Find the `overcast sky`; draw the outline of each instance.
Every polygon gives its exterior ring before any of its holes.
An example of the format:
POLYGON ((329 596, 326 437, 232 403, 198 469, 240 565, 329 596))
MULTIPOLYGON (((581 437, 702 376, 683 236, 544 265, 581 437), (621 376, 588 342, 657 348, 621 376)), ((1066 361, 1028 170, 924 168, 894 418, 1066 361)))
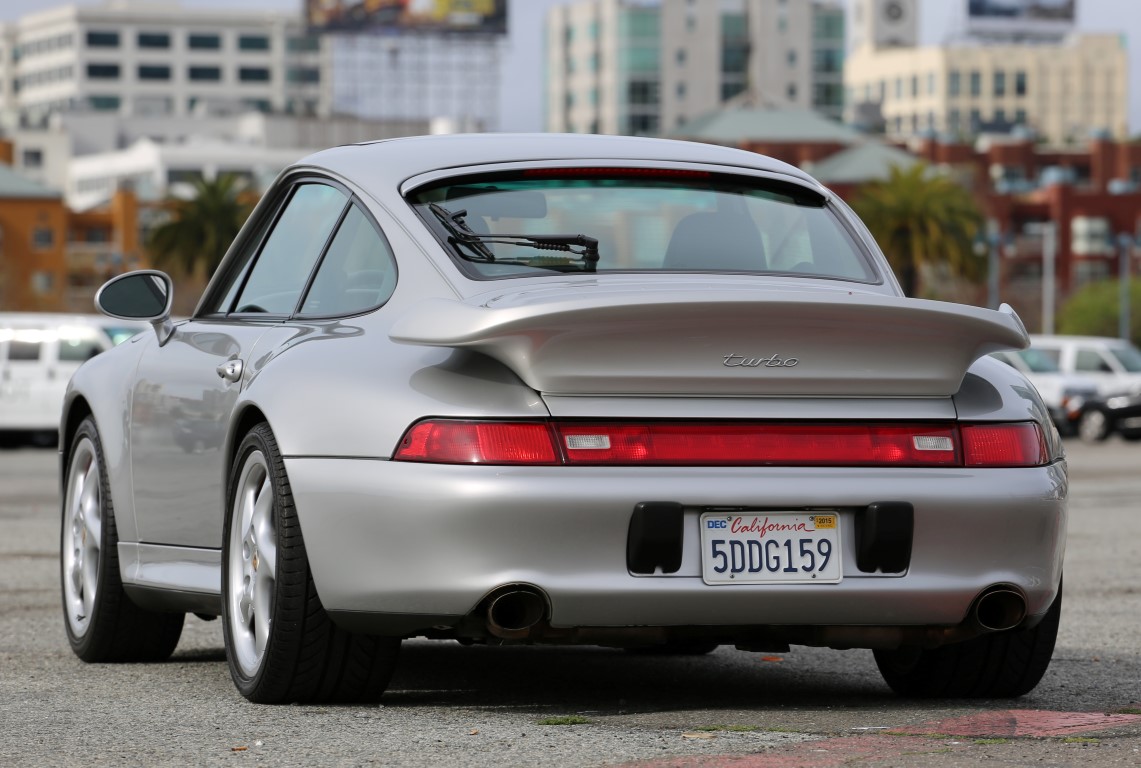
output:
MULTIPOLYGON (((501 130, 522 131, 543 130, 542 61, 543 22, 547 8, 574 0, 510 0, 510 37, 503 65, 505 93, 501 109, 501 130)), ((1078 29, 1094 32, 1120 32, 1130 43, 1130 115, 1131 133, 1141 133, 1141 56, 1137 55, 1141 42, 1141 0, 1078 0, 1078 29)), ((920 0, 922 42, 929 45, 941 42, 960 28, 965 12, 966 0, 920 0)), ((180 0, 183 7, 198 7, 288 10, 301 10, 302 0, 180 0)), ((0 0, 0 20, 11 21, 24 14, 65 4, 54 0, 0 0)), ((100 4, 101 0, 71 0, 80 5, 100 4)))

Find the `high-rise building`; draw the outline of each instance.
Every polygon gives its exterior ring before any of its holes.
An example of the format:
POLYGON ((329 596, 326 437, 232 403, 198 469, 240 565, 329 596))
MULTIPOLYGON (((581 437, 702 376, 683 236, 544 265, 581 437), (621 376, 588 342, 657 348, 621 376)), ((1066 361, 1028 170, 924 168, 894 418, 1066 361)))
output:
POLYGON ((330 60, 323 40, 308 36, 297 13, 183 9, 176 4, 115 0, 102 6, 65 5, 23 17, 0 33, 0 49, 4 49, 6 66, 14 69, 0 91, 1 105, 25 126, 44 124, 52 113, 78 109, 113 112, 127 116, 150 115, 186 116, 216 104, 302 114, 328 114, 330 110, 330 60))
POLYGON ((1124 42, 1117 34, 1076 34, 1072 24, 1054 19, 1039 25, 1035 19, 1004 18, 968 20, 968 27, 948 37, 953 41, 939 46, 917 46, 915 29, 917 7, 902 0, 859 0, 856 7, 855 46, 847 58, 844 75, 848 121, 871 127, 877 121, 890 137, 904 139, 925 133, 964 138, 986 132, 1005 133, 1020 125, 1051 144, 1081 143, 1092 133, 1104 132, 1121 140, 1127 136, 1128 58, 1124 42))
POLYGON ((703 0, 662 0, 658 3, 630 0, 586 0, 550 10, 547 23, 547 129, 557 131, 644 134, 667 133, 737 97, 765 106, 814 109, 834 118, 841 117, 845 30, 843 5, 832 0, 703 0))

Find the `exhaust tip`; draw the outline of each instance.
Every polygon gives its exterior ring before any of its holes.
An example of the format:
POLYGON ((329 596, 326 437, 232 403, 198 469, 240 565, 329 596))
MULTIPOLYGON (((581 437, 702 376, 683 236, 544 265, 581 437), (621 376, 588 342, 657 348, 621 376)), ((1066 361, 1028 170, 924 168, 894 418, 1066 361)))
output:
POLYGON ((1022 622, 1026 615, 1026 603, 1024 597, 1018 592, 1012 589, 1000 587, 996 587, 984 593, 977 601, 974 613, 975 618, 979 625, 985 629, 993 631, 1002 631, 1012 629, 1022 622))
POLYGON ((542 595, 534 589, 520 588, 512 588, 504 591, 492 598, 488 606, 487 613, 488 626, 494 634, 501 636, 525 632, 542 621, 546 612, 546 603, 542 595))

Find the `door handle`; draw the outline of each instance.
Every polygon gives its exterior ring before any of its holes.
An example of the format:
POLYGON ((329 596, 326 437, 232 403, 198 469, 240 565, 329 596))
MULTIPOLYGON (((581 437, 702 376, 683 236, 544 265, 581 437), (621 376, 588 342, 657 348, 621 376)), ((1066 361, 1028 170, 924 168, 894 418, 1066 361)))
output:
POLYGON ((235 359, 217 366, 216 371, 220 378, 229 382, 236 382, 240 380, 243 370, 243 362, 239 359, 235 359))

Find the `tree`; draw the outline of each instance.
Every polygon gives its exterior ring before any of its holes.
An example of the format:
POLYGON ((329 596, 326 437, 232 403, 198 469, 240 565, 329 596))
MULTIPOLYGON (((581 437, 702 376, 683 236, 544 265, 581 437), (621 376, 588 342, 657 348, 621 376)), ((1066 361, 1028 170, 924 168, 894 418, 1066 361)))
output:
MULTIPOLYGON (((1088 284, 1073 294, 1060 310, 1058 318, 1058 331, 1063 334, 1117 337, 1119 333, 1120 303, 1120 281, 1116 279, 1107 279, 1088 284)), ((1130 281, 1130 334, 1134 344, 1141 345, 1141 280, 1135 278, 1130 281)))
POLYGON ((974 245, 983 217, 967 190, 950 179, 932 173, 926 164, 919 163, 905 170, 894 165, 887 180, 868 183, 860 189, 852 207, 863 220, 883 250, 907 296, 916 296, 921 287, 922 275, 925 270, 946 268, 952 273, 977 283, 985 274, 986 260, 975 253, 974 245))
POLYGON ((192 275, 201 270, 206 275, 212 274, 252 210, 254 202, 241 177, 233 174, 222 174, 212 180, 198 179, 193 182, 193 196, 186 198, 168 196, 165 205, 171 216, 170 220, 153 230, 148 241, 148 248, 156 266, 192 275))

